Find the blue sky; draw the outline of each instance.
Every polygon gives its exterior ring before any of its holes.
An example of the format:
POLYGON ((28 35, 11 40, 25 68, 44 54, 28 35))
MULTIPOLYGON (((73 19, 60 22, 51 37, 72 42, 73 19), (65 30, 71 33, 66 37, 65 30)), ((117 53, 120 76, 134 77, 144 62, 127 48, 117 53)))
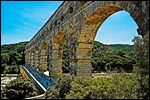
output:
MULTIPOLYGON (((1 4, 1 45, 6 44, 19 43, 17 42, 29 41, 40 29, 46 22, 50 17, 57 9, 62 3, 64 1, 2 1, 1 4)), ((112 15, 107 19, 105 21, 99 29, 96 36, 95 40, 99 41, 105 44, 133 44, 133 42, 131 40, 138 34, 136 30, 138 26, 136 24, 130 14, 124 11, 119 11, 112 15)))

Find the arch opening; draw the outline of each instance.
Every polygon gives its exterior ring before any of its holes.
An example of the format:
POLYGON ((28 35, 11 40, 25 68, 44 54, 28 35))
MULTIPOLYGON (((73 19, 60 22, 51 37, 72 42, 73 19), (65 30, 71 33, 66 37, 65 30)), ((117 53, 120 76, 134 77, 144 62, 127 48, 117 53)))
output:
POLYGON ((69 49, 68 40, 65 40, 63 45, 63 49, 62 62, 62 67, 63 73, 69 73, 70 71, 70 64, 69 53, 69 49))
POLYGON ((127 11, 122 10, 114 13, 106 19, 98 30, 95 37, 92 52, 92 68, 93 68, 92 72, 111 72, 109 71, 118 72, 132 72, 135 62, 133 51, 133 44, 132 40, 133 40, 135 36, 138 36, 137 29, 137 25, 133 19, 127 11), (111 24, 113 25, 110 25, 111 24))
POLYGON ((116 12, 123 10, 122 8, 116 6, 111 4, 111 5, 104 6, 96 9, 92 14, 92 15, 86 18, 85 24, 84 24, 80 34, 79 37, 78 42, 77 55, 77 59, 78 59, 76 68, 77 70, 77 75, 83 75, 83 76, 87 75, 91 75, 91 71, 93 70, 92 65, 92 50, 94 42, 95 37, 98 30, 107 18, 116 12))

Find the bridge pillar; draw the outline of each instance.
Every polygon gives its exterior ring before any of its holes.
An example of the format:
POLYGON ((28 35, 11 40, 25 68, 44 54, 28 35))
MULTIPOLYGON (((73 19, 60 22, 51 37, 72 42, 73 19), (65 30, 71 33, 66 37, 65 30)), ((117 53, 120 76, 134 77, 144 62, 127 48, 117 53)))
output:
POLYGON ((76 75, 79 76, 91 76, 92 65, 91 64, 92 48, 93 44, 91 43, 86 44, 88 43, 78 43, 78 48, 74 48, 74 50, 72 50, 73 52, 72 54, 76 55, 74 57, 72 56, 70 63, 71 68, 70 73, 70 74, 74 74, 76 77, 76 75))
POLYGON ((24 51, 25 59, 25 64, 28 64, 28 52, 26 51, 24 51))
POLYGON ((65 37, 65 34, 62 32, 58 32, 54 39, 53 40, 49 42, 49 49, 48 47, 49 51, 49 75, 51 76, 55 76, 59 77, 62 76, 62 59, 63 49, 65 37))
POLYGON ((43 42, 41 45, 40 58, 39 66, 39 70, 41 70, 43 72, 47 71, 47 58, 48 52, 47 47, 47 43, 43 42))
POLYGON ((35 61, 34 57, 35 59, 34 55, 34 51, 35 50, 31 51, 31 66, 34 67, 34 59, 35 61))
POLYGON ((31 65, 31 51, 29 51, 29 61, 28 59, 29 63, 27 64, 31 65))
POLYGON ((30 63, 30 52, 28 50, 27 62, 28 66, 30 63))
POLYGON ((62 76, 62 51, 63 53, 62 49, 55 49, 51 50, 53 51, 52 55, 48 58, 50 58, 49 61, 49 75, 52 76, 58 76, 58 77, 62 76))
POLYGON ((46 49, 41 49, 40 56, 40 61, 39 68, 42 72, 47 71, 47 54, 48 54, 46 49))
POLYGON ((38 49, 36 49, 35 52, 35 57, 34 61, 35 59, 34 64, 34 66, 37 70, 38 66, 38 59, 39 61, 38 54, 38 49))
POLYGON ((77 75, 90 76, 91 75, 92 67, 91 61, 92 57, 91 59, 92 55, 92 50, 93 44, 91 43, 80 43, 78 44, 77 53, 77 60, 78 58, 77 63, 77 75))

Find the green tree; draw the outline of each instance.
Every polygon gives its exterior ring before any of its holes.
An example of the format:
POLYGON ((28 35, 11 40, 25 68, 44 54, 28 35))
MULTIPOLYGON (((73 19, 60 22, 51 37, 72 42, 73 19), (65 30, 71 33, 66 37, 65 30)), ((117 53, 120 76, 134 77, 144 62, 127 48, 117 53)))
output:
POLYGON ((10 55, 7 53, 1 53, 1 63, 3 64, 4 63, 8 64, 9 59, 10 55))
POLYGON ((10 83, 6 85, 7 86, 3 89, 5 90, 2 90, 1 94, 1 98, 14 99, 21 99, 33 96, 35 96, 36 92, 35 90, 36 90, 33 84, 34 83, 32 83, 28 80, 26 80, 22 78, 20 78, 10 81, 10 83))
POLYGON ((132 51, 132 46, 130 45, 124 45, 120 44, 108 45, 103 44, 97 41, 96 42, 95 40, 93 49, 92 54, 92 58, 93 58, 92 62, 92 66, 94 70, 92 71, 96 71, 100 72, 102 71, 104 72, 109 71, 107 72, 112 71, 122 72, 123 71, 128 72, 132 72, 133 68, 134 63, 135 65, 135 61, 132 51))
POLYGON ((143 39, 139 36, 135 37, 133 41, 134 41, 134 47, 136 59, 137 64, 136 65, 138 68, 137 72, 137 76, 139 76, 139 81, 140 87, 138 97, 144 99, 149 99, 149 94, 150 96, 149 91, 149 33, 147 33, 143 38, 143 39))
POLYGON ((46 98, 49 99, 137 99, 137 91, 139 87, 137 76, 134 74, 126 74, 121 73, 117 74, 113 74, 112 77, 112 78, 101 77, 97 78, 86 77, 78 76, 74 77, 70 75, 67 75, 60 78, 57 85, 53 87, 48 89, 45 95, 46 98))
POLYGON ((68 44, 67 43, 69 42, 65 41, 64 43, 63 52, 62 61, 63 59, 62 64, 62 69, 64 73, 69 73, 69 63, 70 63, 69 59, 69 55, 68 44))
POLYGON ((2 45, 1 48, 1 56, 2 60, 1 58, 2 63, 6 63, 7 65, 11 65, 16 63, 18 65, 24 64, 25 60, 24 57, 24 53, 25 45, 29 42, 21 42, 19 43, 6 45, 2 45))

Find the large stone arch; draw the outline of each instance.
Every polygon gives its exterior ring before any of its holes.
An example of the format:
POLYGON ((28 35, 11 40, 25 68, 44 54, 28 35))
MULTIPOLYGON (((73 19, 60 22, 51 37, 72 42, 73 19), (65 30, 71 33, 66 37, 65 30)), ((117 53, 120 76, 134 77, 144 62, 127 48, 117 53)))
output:
MULTIPOLYGON (((76 52, 76 60, 77 58, 76 65, 76 75, 91 75, 91 67, 92 69, 91 62, 92 54, 93 42, 95 38, 97 31, 103 22, 111 15, 116 12, 121 10, 125 10, 125 11, 129 12, 138 25, 140 32, 144 32, 143 31, 143 30, 141 30, 143 26, 140 26, 139 22, 141 21, 140 17, 137 17, 142 13, 134 13, 136 12, 141 9, 137 7, 138 6, 132 3, 133 2, 113 1, 108 1, 105 3, 95 2, 96 4, 93 3, 91 6, 91 10, 93 7, 93 10, 92 11, 87 8, 80 13, 83 13, 84 23, 82 27, 81 31, 79 35, 78 42, 78 46, 76 52)), ((148 29, 144 30, 146 31, 148 31, 148 29)))
POLYGON ((65 40, 65 36, 64 32, 58 32, 55 36, 53 40, 48 43, 52 46, 49 46, 49 75, 52 76, 56 76, 60 77, 62 74, 62 59, 63 49, 63 45, 65 40))

